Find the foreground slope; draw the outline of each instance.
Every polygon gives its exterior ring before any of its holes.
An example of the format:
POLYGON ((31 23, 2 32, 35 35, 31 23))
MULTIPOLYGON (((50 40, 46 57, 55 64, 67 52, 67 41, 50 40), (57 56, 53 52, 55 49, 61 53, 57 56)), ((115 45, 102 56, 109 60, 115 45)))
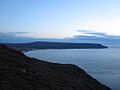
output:
POLYGON ((59 64, 51 63, 35 59, 27 57, 23 54, 18 51, 11 49, 3 45, 0 45, 0 90, 112 90, 107 87, 98 82, 98 81, 94 79, 85 72, 85 71, 74 65, 68 64, 59 64))

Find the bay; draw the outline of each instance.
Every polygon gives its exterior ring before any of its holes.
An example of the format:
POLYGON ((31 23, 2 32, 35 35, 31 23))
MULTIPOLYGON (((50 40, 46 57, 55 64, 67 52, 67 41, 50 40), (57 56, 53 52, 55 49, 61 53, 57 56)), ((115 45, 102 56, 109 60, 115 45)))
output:
POLYGON ((120 48, 110 48, 106 49, 48 49, 44 50, 30 51, 25 53, 27 56, 36 58, 42 60, 51 62, 55 63, 70 64, 75 64, 79 66, 79 67, 83 69, 93 77, 102 83, 106 85, 114 90, 120 90, 120 58, 120 48))

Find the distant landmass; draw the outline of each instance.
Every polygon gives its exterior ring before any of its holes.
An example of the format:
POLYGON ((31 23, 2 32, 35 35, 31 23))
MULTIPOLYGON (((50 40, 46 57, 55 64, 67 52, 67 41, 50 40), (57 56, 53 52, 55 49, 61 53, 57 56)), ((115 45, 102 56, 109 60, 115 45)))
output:
POLYGON ((18 51, 11 48, 9 48, 3 45, 0 45, 0 90, 112 90, 106 86, 105 86, 89 75, 83 70, 77 66, 72 64, 62 64, 52 63, 25 56, 24 54, 18 51))
POLYGON ((58 42, 47 42, 39 41, 37 42, 23 43, 1 43, 7 45, 9 47, 22 51, 24 51, 37 50, 42 49, 100 49, 107 48, 109 47, 100 44, 94 43, 72 43, 58 42))

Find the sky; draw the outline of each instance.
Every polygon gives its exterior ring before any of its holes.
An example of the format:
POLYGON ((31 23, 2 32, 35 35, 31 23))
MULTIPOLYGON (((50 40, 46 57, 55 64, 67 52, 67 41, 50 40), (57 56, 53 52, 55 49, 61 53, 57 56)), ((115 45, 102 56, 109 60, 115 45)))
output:
MULTIPOLYGON (((5 38, 11 37, 12 38, 26 38, 39 39, 43 38, 60 39, 72 38, 76 38, 76 36, 90 36, 103 37, 103 33, 105 37, 109 37, 113 36, 115 38, 120 36, 120 0, 0 0, 0 37, 5 38), (90 32, 94 33, 95 34, 90 34, 90 32)), ((0 40, 4 40, 2 39, 0 39, 0 40)))

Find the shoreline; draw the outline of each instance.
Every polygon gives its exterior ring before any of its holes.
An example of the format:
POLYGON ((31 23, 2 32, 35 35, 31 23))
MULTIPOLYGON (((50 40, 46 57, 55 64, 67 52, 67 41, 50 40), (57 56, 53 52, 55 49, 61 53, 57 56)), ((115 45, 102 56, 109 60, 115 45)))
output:
POLYGON ((84 50, 89 49, 89 50, 92 49, 109 49, 109 47, 105 48, 75 48, 63 49, 53 49, 55 48, 47 49, 38 49, 26 50, 21 50, 23 51, 16 49, 17 50, 21 52, 24 53, 31 51, 44 50, 63 50, 76 49, 84 50))
POLYGON ((1 71, 1 77, 0 75, 1 80, 0 84, 3 85, 1 89, 1 90, 5 89, 7 90, 12 89, 27 90, 25 89, 44 90, 81 90, 79 89, 84 90, 111 90, 110 88, 101 83, 91 76, 85 71, 79 67, 73 64, 62 64, 49 62, 33 58, 28 57, 22 53, 16 50, 9 48, 5 46, 0 46, 0 54, 2 65, 0 69, 1 71), (5 57, 8 56, 10 57, 5 57), (8 78, 5 78, 6 77, 8 78))

